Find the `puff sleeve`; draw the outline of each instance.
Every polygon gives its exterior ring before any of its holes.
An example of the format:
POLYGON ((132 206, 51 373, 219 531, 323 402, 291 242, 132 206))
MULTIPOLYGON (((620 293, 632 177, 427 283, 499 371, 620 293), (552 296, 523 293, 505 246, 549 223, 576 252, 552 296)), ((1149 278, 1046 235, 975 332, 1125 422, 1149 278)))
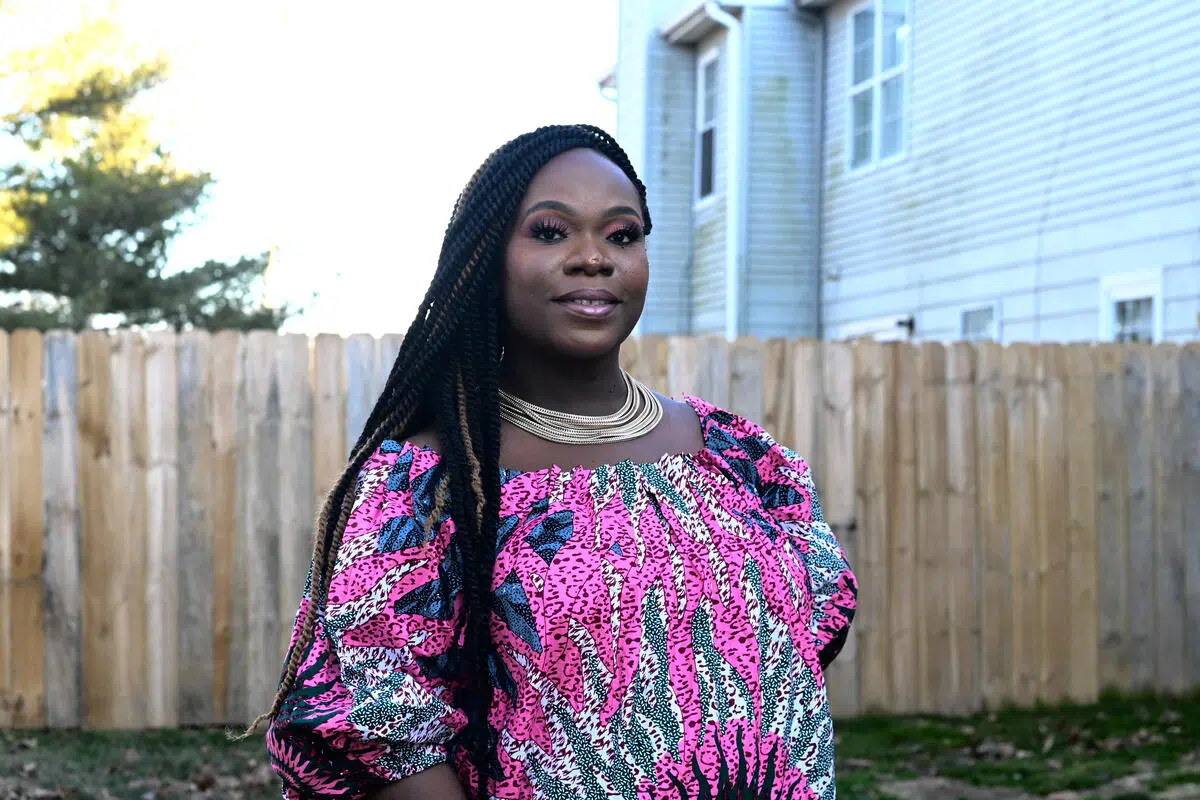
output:
MULTIPOLYGON (((437 469, 436 454, 388 441, 370 458, 358 478, 354 504, 341 545, 327 600, 302 659, 293 688, 266 736, 272 766, 284 784, 284 798, 363 798, 376 789, 448 760, 450 742, 466 723, 465 715, 451 703, 451 688, 444 679, 446 654, 453 641, 455 611, 461 584, 448 554, 453 524, 447 516, 427 526, 437 469)), ((314 600, 306 589, 292 638, 294 648, 306 606, 314 600)))
POLYGON ((822 667, 827 667, 840 652, 846 641, 856 608, 857 581, 842 547, 823 515, 820 499, 808 463, 788 448, 775 444, 769 454, 767 468, 762 475, 768 489, 763 494, 764 506, 779 525, 799 546, 806 567, 813 605, 810 629, 815 638, 822 667))
POLYGON ((804 564, 809 593, 812 603, 809 629, 814 638, 821 665, 825 668, 835 659, 845 643, 856 608, 857 582, 844 551, 824 517, 810 467, 797 453, 778 443, 758 425, 732 414, 718 413, 713 416, 721 429, 709 434, 740 481, 757 495, 764 511, 798 551, 804 564))

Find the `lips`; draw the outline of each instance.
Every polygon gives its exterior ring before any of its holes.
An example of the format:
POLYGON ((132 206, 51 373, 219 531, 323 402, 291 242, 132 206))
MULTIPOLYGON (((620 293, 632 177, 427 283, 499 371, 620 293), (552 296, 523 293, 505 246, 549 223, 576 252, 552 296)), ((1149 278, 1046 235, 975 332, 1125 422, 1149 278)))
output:
POLYGON ((555 298, 555 302, 560 304, 566 309, 577 316, 592 319, 604 318, 612 314, 621 302, 614 294, 602 289, 591 288, 573 291, 555 298))
POLYGON ((588 305, 614 305, 620 302, 616 296, 606 290, 593 288, 577 290, 554 298, 555 302, 568 303, 576 303, 588 305))

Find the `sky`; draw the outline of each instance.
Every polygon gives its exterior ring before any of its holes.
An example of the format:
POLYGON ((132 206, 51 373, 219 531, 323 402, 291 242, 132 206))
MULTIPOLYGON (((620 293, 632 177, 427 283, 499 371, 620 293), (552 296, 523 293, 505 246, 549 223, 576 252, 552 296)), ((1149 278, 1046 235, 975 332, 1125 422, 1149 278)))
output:
POLYGON ((132 40, 149 50, 162 50, 172 60, 173 77, 146 102, 161 136, 183 165, 212 172, 218 181, 198 223, 180 239, 172 260, 178 266, 279 248, 269 287, 273 299, 306 302, 318 292, 307 313, 287 325, 293 331, 380 334, 405 331, 430 279, 453 202, 469 177, 492 150, 524 131, 555 122, 587 122, 615 131, 615 104, 601 96, 597 82, 617 61, 617 0, 463 0, 428 3, 387 3, 375 0, 163 0, 26 0, 0 37, 0 48, 64 28, 89 11, 111 8, 132 40))

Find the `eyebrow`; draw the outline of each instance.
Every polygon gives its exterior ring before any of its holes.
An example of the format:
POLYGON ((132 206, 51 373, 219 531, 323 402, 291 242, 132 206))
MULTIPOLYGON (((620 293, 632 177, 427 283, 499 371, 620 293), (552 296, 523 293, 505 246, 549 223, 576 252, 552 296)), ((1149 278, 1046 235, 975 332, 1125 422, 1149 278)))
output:
MULTIPOLYGON (((560 201, 546 200, 534 204, 526 213, 522 219, 527 219, 530 215, 542 210, 554 210, 573 217, 579 216, 579 212, 571 206, 560 201)), ((641 219, 641 213, 636 209, 627 205, 620 205, 608 209, 603 215, 604 220, 619 216, 628 215, 641 219)))

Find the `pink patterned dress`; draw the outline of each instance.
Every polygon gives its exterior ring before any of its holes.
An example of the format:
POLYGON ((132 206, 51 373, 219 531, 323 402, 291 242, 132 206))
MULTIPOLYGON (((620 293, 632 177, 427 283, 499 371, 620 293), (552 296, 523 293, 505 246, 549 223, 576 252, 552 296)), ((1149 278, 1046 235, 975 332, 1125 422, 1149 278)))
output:
MULTIPOLYGON (((503 776, 491 783, 492 797, 606 800, 610 798, 835 798, 833 736, 822 672, 844 642, 855 606, 856 581, 822 513, 808 465, 753 423, 689 397, 703 424, 706 446, 699 454, 665 456, 655 463, 504 473, 495 585, 492 724, 503 776)), ((361 798, 379 787, 448 760, 470 784, 474 772, 452 740, 466 719, 452 704, 444 659, 453 635, 461 576, 449 551, 454 523, 447 517, 425 529, 440 466, 437 453, 406 443, 386 442, 363 470, 324 612, 290 697, 267 734, 268 748, 286 798, 361 798)))

